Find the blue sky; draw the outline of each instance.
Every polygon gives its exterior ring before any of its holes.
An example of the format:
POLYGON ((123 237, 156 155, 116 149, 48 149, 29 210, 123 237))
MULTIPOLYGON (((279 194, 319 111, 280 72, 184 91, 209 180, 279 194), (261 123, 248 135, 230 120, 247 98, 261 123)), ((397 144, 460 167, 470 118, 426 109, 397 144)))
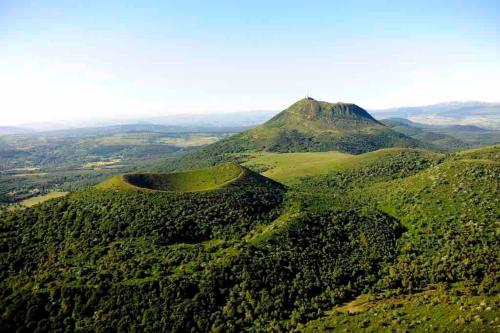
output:
POLYGON ((201 113, 252 110, 280 110, 307 94, 322 100, 352 102, 369 109, 408 105, 419 105, 454 100, 500 101, 500 1, 80 1, 44 1, 0 0, 0 87, 3 96, 0 100, 0 126, 46 120, 189 113, 201 113))

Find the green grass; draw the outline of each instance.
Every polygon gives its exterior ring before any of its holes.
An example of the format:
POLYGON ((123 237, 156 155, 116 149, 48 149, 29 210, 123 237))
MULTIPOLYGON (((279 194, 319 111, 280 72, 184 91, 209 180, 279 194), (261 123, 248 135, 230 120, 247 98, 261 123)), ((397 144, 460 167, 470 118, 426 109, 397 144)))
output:
POLYGON ((142 190, 147 191, 147 189, 142 189, 127 182, 123 175, 116 175, 104 181, 97 185, 96 186, 97 189, 104 190, 127 191, 138 191, 142 190))
POLYGON ((201 135, 188 135, 190 136, 178 137, 163 137, 158 139, 157 142, 160 143, 167 144, 179 147, 193 147, 207 145, 217 141, 221 138, 217 136, 201 135))
POLYGON ((467 150, 457 153, 458 158, 479 159, 487 159, 495 161, 500 162, 500 145, 495 145, 491 146, 485 147, 475 149, 467 150))
POLYGON ((314 152, 292 153, 279 153, 263 152, 250 154, 251 158, 248 162, 244 163, 245 166, 256 169, 263 168, 262 174, 272 179, 279 181, 283 181, 298 177, 306 176, 314 174, 320 174, 327 173, 333 167, 339 164, 341 160, 349 159, 353 155, 333 151, 335 152, 314 152))
POLYGON ((188 192, 212 190, 226 185, 238 179, 244 173, 244 169, 234 162, 225 163, 209 168, 177 173, 163 174, 129 174, 116 176, 98 185, 97 188, 102 189, 129 190, 154 190, 165 191, 188 192))
POLYGON ((126 174, 113 177, 97 185, 96 188, 103 190, 138 191, 159 191, 188 192, 209 191, 232 185, 238 186, 255 185, 276 185, 280 187, 283 185, 277 183, 233 162, 228 162, 219 164, 213 167, 184 172, 157 174, 153 173, 135 174, 126 174))
POLYGON ((68 194, 68 192, 54 191, 43 195, 30 198, 21 201, 21 205, 28 207, 30 207, 41 203, 51 199, 58 198, 64 196, 68 194))
POLYGON ((218 141, 221 137, 217 135, 205 134, 187 134, 171 136, 166 136, 159 133, 153 133, 146 132, 142 133, 121 133, 100 137, 95 140, 99 145, 135 145, 158 144, 170 145, 180 147, 189 147, 206 145, 218 141))
POLYGON ((360 331, 367 332, 454 332, 497 332, 500 327, 500 322, 498 318, 500 310, 500 296, 487 296, 457 295, 455 291, 448 292, 440 290, 430 290, 415 294, 391 297, 363 295, 351 302, 333 309, 324 317, 306 324, 303 331, 308 332, 356 332, 360 331))
POLYGON ((383 160, 388 157, 406 151, 418 151, 425 155, 438 157, 442 155, 440 154, 408 148, 387 148, 359 155, 352 155, 333 151, 329 152, 280 153, 263 152, 249 154, 250 160, 244 163, 244 165, 254 170, 261 171, 263 175, 270 178, 287 184, 296 182, 298 178, 305 177, 325 175, 332 171, 340 171, 359 168, 383 160))

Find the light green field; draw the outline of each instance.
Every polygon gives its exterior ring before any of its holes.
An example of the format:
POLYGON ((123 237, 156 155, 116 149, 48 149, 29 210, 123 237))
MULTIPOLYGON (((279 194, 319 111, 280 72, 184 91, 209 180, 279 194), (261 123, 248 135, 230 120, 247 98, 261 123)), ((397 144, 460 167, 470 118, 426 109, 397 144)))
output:
POLYGON ((265 176, 278 181, 284 181, 293 178, 315 174, 327 173, 333 167, 345 159, 350 159, 353 155, 337 152, 315 152, 293 153, 277 153, 264 152, 251 154, 251 160, 243 164, 249 167, 262 167, 267 170, 261 173, 265 176))
POLYGON ((139 145, 148 143, 148 139, 152 137, 153 135, 149 133, 121 133, 112 135, 98 138, 98 143, 102 145, 139 145))
POLYGON ((115 165, 121 161, 120 157, 115 159, 111 159, 107 161, 103 161, 89 162, 83 164, 82 167, 85 168, 98 168, 108 166, 115 165))
POLYGON ((64 196, 68 194, 68 192, 54 191, 48 193, 44 195, 34 197, 21 201, 21 205, 28 207, 34 206, 35 205, 46 201, 52 199, 64 196))
MULTIPOLYGON (((404 151, 410 151, 416 149, 406 148, 387 148, 359 155, 354 155, 332 151, 328 152, 283 153, 272 153, 266 152, 250 154, 251 159, 243 164, 252 169, 260 170, 264 176, 285 183, 292 183, 297 178, 301 177, 322 175, 334 170, 343 170, 361 167, 389 156, 404 151)), ((425 152, 426 154, 439 155, 435 153, 425 152)))
POLYGON ((171 145, 179 147, 192 147, 206 145, 213 143, 219 140, 221 138, 214 136, 193 135, 185 137, 167 137, 159 138, 156 142, 171 145))
POLYGON ((171 145, 179 147, 190 147, 210 144, 217 141, 221 138, 215 135, 205 134, 187 135, 167 137, 156 133, 121 133, 103 137, 97 139, 97 142, 102 145, 142 145, 154 143, 155 144, 162 144, 171 145))
POLYGON ((457 153, 457 155, 461 158, 483 159, 487 159, 491 160, 498 161, 500 162, 500 145, 492 145, 494 146, 483 147, 475 149, 467 150, 457 153))
POLYGON ((47 175, 49 173, 41 172, 39 173, 31 173, 15 174, 11 176, 13 177, 38 177, 47 175))

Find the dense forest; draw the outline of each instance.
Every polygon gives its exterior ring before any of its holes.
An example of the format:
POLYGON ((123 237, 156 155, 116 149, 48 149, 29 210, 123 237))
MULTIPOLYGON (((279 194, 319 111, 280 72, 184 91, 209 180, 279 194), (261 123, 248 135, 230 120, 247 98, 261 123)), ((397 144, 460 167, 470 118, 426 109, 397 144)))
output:
POLYGON ((453 148, 435 149, 438 142, 462 146, 445 135, 434 135, 426 130, 402 128, 401 123, 388 124, 397 130, 389 129, 354 104, 328 103, 304 98, 259 127, 225 138, 226 133, 122 133, 118 128, 105 135, 84 134, 42 137, 16 136, 0 139, 0 159, 7 162, 0 171, 0 199, 5 204, 56 189, 73 192, 27 208, 6 204, 0 211, 0 330, 33 332, 60 331, 99 332, 203 332, 352 330, 365 329, 379 331, 390 325, 405 330, 419 327, 426 331, 446 324, 456 330, 492 330, 500 324, 493 321, 500 308, 500 260, 498 231, 500 182, 499 145, 454 153, 453 148), (393 305, 397 304, 406 311, 380 315, 375 321, 369 310, 393 305), (448 314, 458 305, 470 309, 458 319, 448 314), (429 319, 423 319, 414 306, 425 302, 429 319))
MULTIPOLYGON (((4 331, 130 331, 217 332, 302 330, 317 327, 368 327, 372 321, 365 317, 333 317, 327 321, 319 321, 328 311, 362 295, 384 294, 389 299, 440 287, 441 293, 434 299, 445 299, 452 294, 482 295, 483 299, 497 298, 500 277, 498 227, 499 214, 498 189, 499 183, 498 146, 481 150, 446 156, 418 151, 396 151, 390 156, 362 166, 305 178, 288 188, 250 172, 227 186, 209 191, 189 192, 130 190, 102 186, 85 190, 26 209, 4 210, 1 214, 1 295, 0 300, 1 326, 4 331)), ((414 298, 406 300, 412 316, 414 298)), ((402 328, 411 328, 414 323, 398 322, 402 328)), ((473 324, 486 328, 490 327, 484 320, 473 324)), ((468 324, 453 323, 459 331, 468 324)))

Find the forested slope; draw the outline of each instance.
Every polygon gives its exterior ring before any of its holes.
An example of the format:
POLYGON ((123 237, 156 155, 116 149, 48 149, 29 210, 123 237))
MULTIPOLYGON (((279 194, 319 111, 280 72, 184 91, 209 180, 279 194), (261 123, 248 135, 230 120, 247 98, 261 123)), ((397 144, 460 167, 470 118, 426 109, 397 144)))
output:
POLYGON ((215 332, 362 329, 380 330, 384 328, 427 330, 452 328, 457 331, 472 329, 495 331, 499 309, 499 241, 498 237, 500 165, 490 158, 497 156, 498 146, 447 156, 421 150, 401 149, 370 153, 325 173, 296 178, 289 188, 243 168, 245 176, 224 186, 205 191, 126 190, 105 186, 79 192, 26 209, 0 213, 0 246, 0 297, 1 329, 7 331, 23 328, 28 331, 132 331, 215 332), (366 298, 359 314, 343 315, 341 310, 366 298), (463 315, 455 316, 449 312, 462 308, 463 315))
POLYGON ((430 146, 403 134, 393 130, 374 119, 368 112, 355 104, 345 103, 330 103, 307 98, 298 101, 262 125, 221 140, 182 157, 167 166, 168 170, 183 170, 209 166, 229 160, 241 161, 241 153, 263 152, 291 153, 296 152, 314 152, 337 151, 355 154, 359 154, 383 148, 394 147, 430 148, 430 146))
POLYGON ((2 328, 8 330, 24 327, 34 331, 54 330, 63 328, 104 331, 114 330, 229 331, 291 328, 314 317, 323 310, 362 291, 379 279, 379 265, 394 258, 394 245, 403 230, 397 221, 380 212, 348 209, 311 210, 306 203, 291 197, 283 208, 284 187, 246 186, 224 188, 213 191, 179 194, 163 192, 122 191, 97 189, 85 191, 2 216, 2 295, 1 300, 2 328), (283 210, 288 217, 279 231, 270 233, 283 210))

